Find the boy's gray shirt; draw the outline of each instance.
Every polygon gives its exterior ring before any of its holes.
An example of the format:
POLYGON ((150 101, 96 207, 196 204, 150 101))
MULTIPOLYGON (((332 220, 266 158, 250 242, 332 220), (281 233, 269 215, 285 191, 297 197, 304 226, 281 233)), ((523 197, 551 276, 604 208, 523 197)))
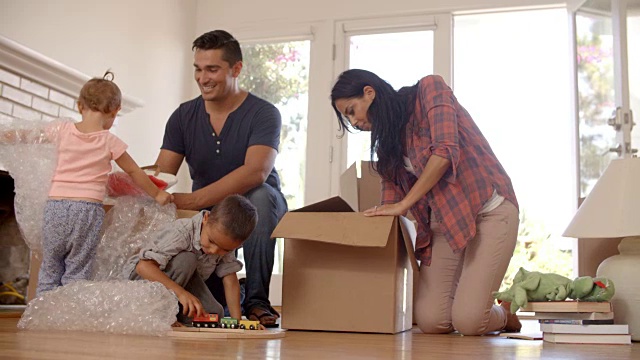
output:
POLYGON ((201 249, 200 234, 203 221, 203 216, 206 210, 204 210, 191 218, 178 219, 163 227, 153 235, 154 238, 152 244, 147 244, 135 255, 128 259, 124 267, 123 274, 127 280, 129 279, 137 264, 141 259, 153 260, 159 264, 160 270, 164 270, 168 263, 174 256, 183 251, 187 251, 196 254, 198 259, 197 272, 204 281, 215 271, 216 275, 221 278, 232 273, 235 273, 241 270, 243 266, 241 262, 236 259, 234 252, 230 252, 223 256, 212 254, 205 254, 201 249))

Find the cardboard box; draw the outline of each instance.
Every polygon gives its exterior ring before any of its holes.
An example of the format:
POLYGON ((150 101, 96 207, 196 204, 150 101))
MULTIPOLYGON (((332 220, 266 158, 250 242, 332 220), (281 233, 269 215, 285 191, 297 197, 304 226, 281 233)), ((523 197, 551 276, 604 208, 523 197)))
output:
POLYGON ((418 268, 413 252, 416 232, 412 223, 407 218, 388 216, 366 217, 360 212, 379 203, 380 191, 379 177, 369 172, 368 163, 362 163, 362 177, 357 179, 355 166, 350 167, 341 177, 341 195, 287 213, 274 231, 273 236, 285 238, 281 327, 286 329, 384 333, 397 333, 410 329, 412 325, 413 277, 418 268))

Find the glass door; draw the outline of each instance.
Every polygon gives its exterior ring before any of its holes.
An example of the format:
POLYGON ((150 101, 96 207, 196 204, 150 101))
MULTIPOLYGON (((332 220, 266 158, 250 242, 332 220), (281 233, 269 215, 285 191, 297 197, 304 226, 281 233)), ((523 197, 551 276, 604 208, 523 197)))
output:
POLYGON ((640 88, 638 84, 640 73, 637 68, 640 57, 639 34, 640 26, 640 0, 589 0, 583 2, 575 12, 575 24, 577 91, 577 110, 579 137, 580 177, 580 197, 586 197, 591 189, 611 160, 620 157, 635 156, 640 138, 640 132, 634 129, 633 109, 637 115, 640 105, 640 88))
MULTIPOLYGON (((640 0, 636 0, 628 3, 627 12, 627 35, 628 73, 629 85, 630 107, 635 123, 640 122, 640 0)), ((631 134, 631 148, 640 148, 640 129, 634 125, 631 134)))

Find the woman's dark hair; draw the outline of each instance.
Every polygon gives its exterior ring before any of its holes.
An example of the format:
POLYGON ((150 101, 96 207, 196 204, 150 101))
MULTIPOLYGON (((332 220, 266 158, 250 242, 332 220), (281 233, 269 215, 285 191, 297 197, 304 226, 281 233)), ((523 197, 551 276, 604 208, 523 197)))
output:
POLYGON ((217 205, 210 212, 207 224, 212 226, 219 225, 223 228, 225 233, 230 237, 241 242, 245 241, 254 229, 258 220, 257 208, 247 199, 240 195, 230 195, 225 198, 217 205))
POLYGON ((411 111, 416 98, 417 86, 405 87, 396 93, 392 86, 372 72, 359 69, 351 69, 342 73, 338 78, 332 89, 331 96, 332 105, 337 116, 342 136, 347 131, 352 132, 352 126, 336 107, 335 102, 340 99, 361 98, 364 94, 364 86, 371 86, 375 91, 375 97, 367 112, 368 119, 371 123, 371 144, 370 155, 373 162, 375 152, 379 158, 376 164, 372 162, 374 170, 380 174, 385 180, 394 181, 397 177, 398 171, 403 165, 403 152, 402 148, 404 132, 411 111))
POLYGON ((239 61, 243 60, 240 46, 238 41, 229 33, 223 30, 215 30, 203 34, 193 41, 192 50, 198 49, 201 50, 223 49, 223 54, 222 58, 231 66, 235 65, 239 61))

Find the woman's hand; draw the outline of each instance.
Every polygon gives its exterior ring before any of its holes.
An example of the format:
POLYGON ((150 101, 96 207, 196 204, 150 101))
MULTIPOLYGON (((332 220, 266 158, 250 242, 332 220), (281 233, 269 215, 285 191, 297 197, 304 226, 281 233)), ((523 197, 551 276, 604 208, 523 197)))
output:
POLYGON ((372 208, 365 210, 364 213, 365 216, 378 216, 385 215, 398 216, 400 215, 405 216, 408 210, 403 206, 401 202, 397 203, 375 206, 372 208))

